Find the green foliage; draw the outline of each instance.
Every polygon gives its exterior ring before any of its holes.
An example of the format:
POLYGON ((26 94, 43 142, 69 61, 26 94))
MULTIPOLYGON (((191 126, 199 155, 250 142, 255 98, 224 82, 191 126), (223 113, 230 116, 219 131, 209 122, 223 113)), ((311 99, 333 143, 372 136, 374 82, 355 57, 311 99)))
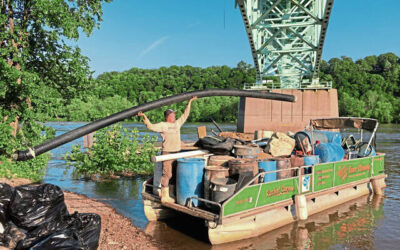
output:
POLYGON ((111 0, 94 0, 88 1, 66 0, 5 0, 0 2, 0 136, 0 175, 8 178, 21 177, 39 180, 43 174, 43 170, 46 166, 49 156, 45 154, 27 162, 17 162, 11 161, 12 154, 17 150, 24 150, 28 147, 32 147, 54 136, 54 131, 41 125, 36 121, 44 121, 50 118, 64 117, 65 107, 72 98, 77 98, 80 93, 88 89, 92 80, 87 58, 81 55, 79 48, 75 48, 66 44, 66 40, 77 40, 81 31, 90 36, 94 28, 98 27, 101 20, 102 10, 102 4, 111 0))
MULTIPOLYGON (((215 88, 221 88, 242 89, 245 82, 255 82, 255 69, 250 65, 240 61, 236 67, 232 68, 225 66, 216 66, 205 68, 186 66, 180 66, 162 67, 158 69, 142 69, 134 68, 120 73, 116 72, 105 73, 98 76, 94 83, 94 87, 92 93, 97 97, 101 99, 117 95, 127 98, 131 103, 132 107, 138 105, 164 97, 190 91, 215 88)), ((195 122, 209 122, 211 118, 220 122, 235 122, 237 116, 238 98, 220 97, 210 97, 193 102, 192 111, 188 121, 195 122)), ((148 112, 149 118, 153 120, 163 120, 162 112, 166 107, 161 109, 148 112)), ((178 116, 184 109, 186 103, 180 103, 167 107, 178 110, 178 116)))
MULTIPOLYGON (((70 91, 80 94, 72 98, 64 99, 65 94, 52 87, 37 87, 33 93, 34 99, 39 103, 38 107, 40 120, 55 120, 90 121, 98 119, 119 111, 164 97, 190 91, 214 88, 224 88, 241 89, 245 83, 254 82, 255 70, 252 66, 240 61, 236 67, 216 66, 205 68, 186 66, 180 66, 162 67, 158 69, 141 69, 135 68, 122 72, 114 72, 104 73, 100 75, 83 89, 70 91)), ((334 87, 338 89, 340 116, 352 116, 373 117, 384 123, 400 121, 400 60, 394 53, 389 53, 378 56, 369 56, 355 62, 349 57, 336 58, 321 62, 320 79, 334 82, 334 87)), ((189 122, 209 122, 211 118, 219 122, 236 122, 237 116, 238 98, 220 97, 201 98, 193 103, 191 114, 189 118, 189 122)), ((183 112, 186 103, 179 103, 151 111, 146 113, 151 120, 158 121, 163 120, 163 109, 170 108, 177 110, 178 116, 183 112)), ((135 122, 139 120, 132 118, 135 122)))
POLYGON ((12 134, 13 129, 10 124, 10 122, 15 121, 15 117, 20 114, 18 113, 6 110, 0 110, 0 115, 7 118, 6 122, 0 123, 0 171, 0 177, 13 178, 28 178, 36 181, 41 179, 43 177, 45 168, 50 157, 50 154, 43 154, 29 161, 23 162, 15 162, 11 160, 11 155, 17 150, 24 150, 28 147, 32 147, 41 143, 53 137, 55 133, 54 129, 46 127, 39 123, 34 122, 35 115, 30 109, 26 109, 19 121, 24 124, 18 128, 15 138, 12 134))
POLYGON ((378 56, 370 56, 360 59, 355 62, 350 58, 346 57, 330 59, 329 62, 322 61, 321 66, 320 78, 333 80, 334 87, 338 89, 339 97, 339 105, 340 115, 368 117, 375 118, 384 123, 399 122, 400 100, 400 58, 392 53, 388 53, 378 56))
POLYGON ((79 174, 84 174, 88 176, 99 174, 107 176, 110 175, 150 174, 153 170, 153 164, 150 160, 150 157, 155 155, 157 151, 155 147, 156 137, 150 137, 146 135, 142 137, 137 129, 129 131, 120 125, 115 125, 110 129, 103 129, 96 132, 95 137, 95 144, 85 152, 81 152, 80 145, 74 146, 72 153, 66 155, 69 164, 74 166, 79 174))
POLYGON ((83 99, 76 98, 72 99, 70 104, 65 107, 65 119, 71 121, 88 121, 100 119, 104 117, 118 112, 133 106, 126 98, 118 96, 107 97, 103 99, 99 99, 98 97, 94 96, 89 96, 83 99))

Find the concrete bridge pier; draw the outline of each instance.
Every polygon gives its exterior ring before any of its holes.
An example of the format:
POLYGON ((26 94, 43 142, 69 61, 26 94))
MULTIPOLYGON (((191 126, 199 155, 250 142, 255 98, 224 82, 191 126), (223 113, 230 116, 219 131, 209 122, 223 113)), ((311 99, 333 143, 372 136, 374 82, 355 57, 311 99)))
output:
POLYGON ((285 132, 290 131, 295 132, 303 129, 309 123, 310 119, 335 117, 339 117, 338 106, 338 97, 336 89, 301 90, 297 89, 279 89, 270 91, 274 93, 290 94, 297 96, 297 102, 293 103, 284 102, 251 98, 240 98, 238 119, 237 126, 237 131, 246 133, 253 132, 257 130, 265 130, 285 132))

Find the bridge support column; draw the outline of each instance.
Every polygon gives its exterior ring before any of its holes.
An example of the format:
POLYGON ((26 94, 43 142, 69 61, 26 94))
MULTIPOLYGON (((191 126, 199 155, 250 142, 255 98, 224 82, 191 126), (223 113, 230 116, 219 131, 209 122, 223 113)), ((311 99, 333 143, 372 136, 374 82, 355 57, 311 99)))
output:
POLYGON ((262 130, 279 131, 283 132, 290 131, 295 132, 303 129, 309 123, 310 119, 335 117, 339 117, 337 89, 300 90, 294 89, 278 89, 270 92, 294 95, 297 97, 297 102, 291 103, 251 98, 240 98, 237 128, 238 132, 253 132, 257 130, 262 130))

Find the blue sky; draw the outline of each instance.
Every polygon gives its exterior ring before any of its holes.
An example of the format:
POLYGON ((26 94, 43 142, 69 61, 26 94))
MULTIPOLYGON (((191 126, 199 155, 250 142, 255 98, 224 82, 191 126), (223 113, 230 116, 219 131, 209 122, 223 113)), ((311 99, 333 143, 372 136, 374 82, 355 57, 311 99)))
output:
MULTIPOLYGON (((242 20, 238 9, 234 9, 234 0, 152 0, 148 1, 130 0, 115 0, 104 6, 103 21, 99 30, 95 30, 90 37, 82 36, 76 44, 82 49, 83 54, 90 58, 90 65, 96 76, 103 72, 128 70, 133 67, 146 68, 157 68, 162 66, 179 65, 188 65, 204 67, 215 65, 236 66, 240 60, 253 64, 250 49, 242 20)), ((326 61, 333 57, 348 56, 357 59, 370 55, 376 55, 388 52, 393 52, 400 56, 400 0, 335 0, 324 48, 323 57, 326 61)))

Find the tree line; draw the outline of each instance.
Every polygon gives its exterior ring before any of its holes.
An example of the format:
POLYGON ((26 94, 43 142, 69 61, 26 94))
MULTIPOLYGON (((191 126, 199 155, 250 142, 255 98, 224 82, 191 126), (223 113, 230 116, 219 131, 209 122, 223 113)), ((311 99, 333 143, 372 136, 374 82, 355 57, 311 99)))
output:
POLYGON ((393 53, 387 53, 377 56, 370 56, 354 61, 351 57, 332 58, 327 62, 322 60, 320 71, 320 77, 323 79, 333 81, 333 87, 338 89, 339 101, 339 112, 341 116, 349 116, 375 118, 384 123, 398 123, 400 120, 400 58, 393 53))
MULTIPOLYGON (((40 105, 36 105, 38 116, 43 120, 50 120, 89 121, 98 119, 119 111, 167 96, 190 91, 214 88, 226 88, 241 89, 245 83, 255 82, 255 68, 243 62, 239 62, 236 67, 218 66, 203 68, 188 66, 177 66, 163 67, 156 69, 145 69, 135 68, 122 72, 112 72, 104 73, 82 85, 65 93, 51 87, 41 88, 37 100, 40 105)), ((369 117, 378 119, 381 123, 398 123, 400 119, 400 58, 392 52, 376 56, 369 56, 355 61, 348 57, 334 58, 328 61, 322 61, 319 74, 322 81, 332 81, 333 87, 338 89, 339 101, 339 111, 341 116, 369 117)), ((200 99, 194 103, 189 121, 194 122, 208 122, 211 118, 220 122, 236 122, 238 109, 238 98, 232 97, 211 97, 200 99)), ((162 109, 148 112, 151 120, 162 120, 162 109)), ((170 108, 177 109, 179 114, 183 111, 185 103, 170 105, 170 108)))

